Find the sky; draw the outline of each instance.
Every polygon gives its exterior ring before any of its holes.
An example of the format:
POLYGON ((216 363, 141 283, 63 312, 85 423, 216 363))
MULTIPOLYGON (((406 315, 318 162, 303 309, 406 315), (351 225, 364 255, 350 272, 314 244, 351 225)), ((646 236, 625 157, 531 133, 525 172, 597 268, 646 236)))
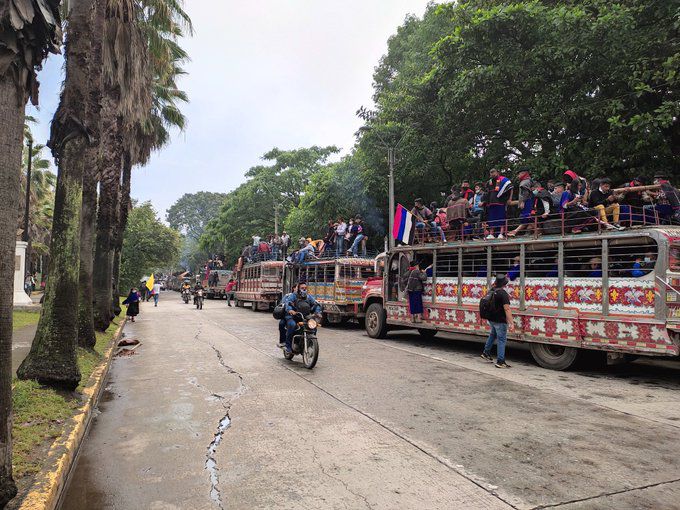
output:
MULTIPOLYGON (((181 42, 193 60, 185 66, 189 74, 180 80, 179 86, 188 93, 191 102, 182 108, 189 123, 183 133, 173 133, 171 145, 153 155, 149 164, 133 171, 132 198, 142 201, 150 200, 163 219, 168 208, 184 194, 198 191, 229 192, 243 182, 245 171, 261 162, 261 156, 272 148, 292 149, 314 145, 337 145, 347 154, 354 142, 354 134, 361 124, 355 113, 360 106, 372 106, 372 72, 387 49, 387 41, 409 13, 423 16, 428 0, 185 0, 186 9, 194 25, 195 35, 181 42)), ((41 82, 39 111, 29 108, 26 113, 38 117, 39 125, 33 128, 35 138, 42 143, 48 138, 50 121, 57 107, 63 60, 51 55, 39 76, 41 82)))

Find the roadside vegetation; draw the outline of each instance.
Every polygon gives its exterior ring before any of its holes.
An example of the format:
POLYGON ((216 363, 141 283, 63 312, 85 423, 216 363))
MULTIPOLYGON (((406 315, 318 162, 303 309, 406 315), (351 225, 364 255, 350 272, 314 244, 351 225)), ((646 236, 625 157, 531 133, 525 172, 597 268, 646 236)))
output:
POLYGON ((103 355, 119 326, 119 321, 125 319, 115 319, 106 332, 97 332, 97 341, 93 350, 79 347, 77 358, 83 380, 75 392, 60 391, 40 384, 33 380, 13 380, 13 393, 14 417, 12 436, 14 449, 12 458, 14 475, 20 491, 30 485, 31 477, 39 472, 44 466, 50 446, 64 432, 67 421, 78 412, 82 404, 81 393, 88 383, 91 375, 99 364, 103 362, 103 355))
POLYGON ((13 330, 15 331, 23 328, 30 325, 37 324, 40 316, 40 313, 37 311, 13 311, 13 330))

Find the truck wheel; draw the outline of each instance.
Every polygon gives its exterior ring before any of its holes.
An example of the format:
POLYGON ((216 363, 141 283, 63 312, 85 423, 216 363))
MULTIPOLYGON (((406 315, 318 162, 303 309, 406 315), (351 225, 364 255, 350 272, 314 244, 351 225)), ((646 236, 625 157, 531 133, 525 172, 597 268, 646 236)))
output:
POLYGON ((253 312, 257 312, 258 310, 258 305, 256 301, 254 301, 251 303, 251 307, 253 312))
POLYGON ((378 303, 373 303, 368 308, 365 320, 365 327, 366 331, 371 338, 385 338, 387 331, 386 314, 382 305, 378 303))
POLYGON ((421 328, 417 330, 421 336, 426 339, 431 339, 435 337, 438 332, 438 331, 434 329, 429 329, 421 328))
POLYGON ((579 351, 577 348, 536 343, 530 345, 531 354, 535 360, 541 367, 554 370, 565 370, 569 368, 575 363, 579 356, 579 351))

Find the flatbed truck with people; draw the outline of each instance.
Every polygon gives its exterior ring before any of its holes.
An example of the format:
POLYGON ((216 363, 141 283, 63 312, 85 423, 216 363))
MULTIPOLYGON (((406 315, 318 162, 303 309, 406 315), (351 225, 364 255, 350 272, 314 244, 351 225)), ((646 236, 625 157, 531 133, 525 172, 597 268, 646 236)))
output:
POLYGON ((528 343, 533 357, 542 367, 561 370, 571 367, 585 353, 598 353, 612 363, 638 356, 677 358, 680 353, 680 227, 667 225, 567 235, 528 236, 495 241, 459 239, 445 244, 435 242, 398 246, 388 252, 382 281, 365 284, 362 301, 366 317, 366 330, 370 337, 382 338, 393 328, 416 328, 424 337, 433 337, 439 332, 463 333, 484 336, 489 334, 489 324, 479 316, 479 300, 487 294, 497 276, 506 275, 513 320, 508 333, 508 339, 528 343), (415 323, 409 309, 404 279, 416 261, 427 274, 422 293, 423 308, 422 321, 415 323))

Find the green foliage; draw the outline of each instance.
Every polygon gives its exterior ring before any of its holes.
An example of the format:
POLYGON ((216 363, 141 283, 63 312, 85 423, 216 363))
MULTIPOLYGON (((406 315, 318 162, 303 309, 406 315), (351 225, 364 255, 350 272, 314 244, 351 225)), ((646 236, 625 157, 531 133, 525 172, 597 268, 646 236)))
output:
POLYGON ((198 240, 202 234, 208 222, 217 215, 227 196, 225 193, 201 192, 185 194, 180 198, 168 209, 166 218, 170 226, 181 233, 194 240, 198 240))
POLYGON ((177 262, 180 246, 180 237, 177 232, 160 221, 150 202, 146 202, 135 206, 130 213, 124 236, 121 264, 121 292, 127 293, 130 288, 137 285, 142 277, 154 271, 173 266, 177 262))
POLYGON ((482 179, 493 166, 513 169, 526 164, 541 178, 558 177, 569 167, 592 178, 605 174, 621 182, 634 174, 651 175, 659 171, 676 172, 680 156, 680 83, 677 29, 680 18, 677 2, 578 0, 567 2, 511 2, 481 0, 430 6, 422 19, 409 18, 388 43, 388 52, 374 73, 376 111, 366 124, 375 128, 361 135, 358 156, 363 160, 369 193, 379 199, 387 188, 385 173, 372 170, 384 166, 384 152, 378 135, 385 126, 398 126, 403 134, 397 165, 396 182, 397 200, 410 203, 416 194, 433 201, 463 178, 482 179))
POLYGON ((275 207, 280 215, 279 230, 286 224, 286 218, 292 209, 298 207, 313 176, 323 168, 329 157, 338 152, 335 146, 323 147, 314 146, 309 148, 285 151, 275 148, 262 157, 271 164, 253 167, 246 173, 247 181, 228 194, 218 216, 209 222, 200 242, 201 248, 209 252, 223 253, 228 260, 235 261, 244 246, 249 242, 252 235, 267 236, 275 231, 275 207))

